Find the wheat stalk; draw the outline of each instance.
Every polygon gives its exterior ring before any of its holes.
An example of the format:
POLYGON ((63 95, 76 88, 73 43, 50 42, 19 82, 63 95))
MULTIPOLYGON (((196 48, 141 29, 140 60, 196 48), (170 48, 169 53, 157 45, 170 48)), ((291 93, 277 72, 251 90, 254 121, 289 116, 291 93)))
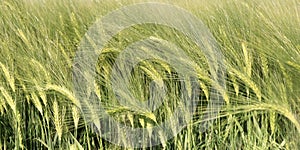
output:
POLYGON ((11 96, 4 88, 0 86, 0 90, 6 100, 6 101, 13 111, 14 119, 15 122, 14 123, 15 136, 16 142, 15 144, 16 148, 19 147, 24 147, 24 145, 22 143, 22 137, 21 126, 20 128, 21 124, 21 117, 17 109, 17 106, 15 102, 11 96))

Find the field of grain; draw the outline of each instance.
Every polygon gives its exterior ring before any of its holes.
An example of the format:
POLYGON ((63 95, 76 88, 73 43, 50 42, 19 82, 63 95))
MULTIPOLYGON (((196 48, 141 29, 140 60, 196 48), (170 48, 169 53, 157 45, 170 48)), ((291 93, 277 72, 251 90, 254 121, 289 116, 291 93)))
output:
MULTIPOLYGON (((222 1, 188 0, 152 0, 70 0, 66 1, 56 0, 0 0, 0 149, 180 149, 259 149, 300 149, 300 0, 226 0, 222 1), (137 24, 119 32, 105 44, 93 67, 95 74, 91 87, 77 84, 78 73, 87 74, 75 64, 79 49, 85 48, 82 42, 95 22, 111 12, 122 7, 143 2, 152 2, 169 4, 184 9, 200 20, 215 39, 221 58, 207 57, 206 49, 197 45, 196 38, 191 38, 169 26, 151 23, 137 24), (115 128, 122 132, 123 126, 133 129, 140 128, 147 137, 131 137, 124 133, 114 141, 109 140, 107 134, 113 134, 115 128), (192 103, 192 113, 182 111, 176 116, 184 116, 177 122, 167 122, 168 131, 154 128, 169 119, 177 108, 185 107, 189 110, 192 103), (159 59, 164 57, 157 54, 160 50, 152 51, 157 47, 157 43, 171 42, 170 54, 175 46, 184 52, 175 51, 165 59, 159 59), (153 42, 138 53, 122 53, 125 49, 141 39, 147 39, 153 42), (145 54, 154 57, 137 63, 126 73, 127 64, 122 62, 137 60, 145 54), (118 122, 121 126, 113 126, 105 121, 104 112, 118 122), (185 93, 189 96, 196 94, 192 99, 193 103, 182 101, 185 93), (212 65, 224 68, 221 73, 214 73, 211 69, 212 65), (119 62, 120 68, 125 70, 122 75, 113 70, 119 62), (178 122, 184 122, 182 128, 177 127, 178 122), (86 92, 93 93, 83 98, 86 92), (212 103, 216 98, 220 104, 212 103), (186 116, 190 116, 191 120, 184 120, 186 116), (167 140, 165 134, 172 135, 167 140), (131 59, 125 60, 129 54, 131 59), (104 134, 103 130, 111 131, 104 134)), ((161 20, 171 22, 180 18, 174 13, 161 20)), ((184 22, 176 22, 184 27, 195 20, 188 19, 184 22)), ((148 16, 164 16, 163 11, 148 16)), ((188 30, 193 34, 201 27, 193 26, 195 30, 188 30)), ((143 14, 137 12, 136 16, 143 14)))

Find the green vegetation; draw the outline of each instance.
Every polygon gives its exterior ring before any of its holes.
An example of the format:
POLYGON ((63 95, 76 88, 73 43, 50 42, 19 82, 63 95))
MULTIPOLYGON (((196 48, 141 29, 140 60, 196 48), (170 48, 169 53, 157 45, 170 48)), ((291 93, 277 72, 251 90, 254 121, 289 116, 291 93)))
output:
MULTIPOLYGON (((283 149, 300 149, 300 26, 300 2, 296 0, 253 0, 249 2, 245 0, 229 0, 223 1, 213 0, 209 2, 196 0, 171 2, 161 0, 181 7, 188 10, 201 19, 214 35, 225 58, 226 74, 226 88, 220 89, 225 102, 217 118, 208 118, 215 121, 206 131, 200 132, 203 119, 203 113, 209 100, 212 82, 205 57, 192 41, 181 34, 167 27, 150 24, 135 26, 121 32, 105 46, 104 50, 98 62, 95 94, 100 98, 108 113, 127 126, 136 127, 151 127, 169 117, 172 110, 181 104, 176 101, 180 99, 178 92, 180 87, 177 74, 171 66, 163 61, 153 60, 144 61, 137 65, 133 72, 130 81, 131 90, 135 97, 143 101, 151 94, 148 89, 153 79, 162 79, 167 87, 167 95, 163 105, 156 111, 149 113, 143 110, 134 111, 118 104, 109 82, 114 60, 123 49, 131 43, 143 38, 150 36, 167 40, 182 48, 194 62, 198 78, 195 83, 201 87, 199 100, 200 104, 193 115, 193 121, 176 136, 160 145, 155 146, 150 149, 283 149)), ((102 1, 82 0, 66 1, 54 0, 50 1, 26 0, 21 1, 3 0, 0 3, 0 134, 0 148, 6 149, 126 149, 102 139, 92 124, 84 120, 78 102, 74 94, 72 76, 73 59, 82 38, 90 26, 102 16, 115 9, 125 5, 141 1, 102 1)))

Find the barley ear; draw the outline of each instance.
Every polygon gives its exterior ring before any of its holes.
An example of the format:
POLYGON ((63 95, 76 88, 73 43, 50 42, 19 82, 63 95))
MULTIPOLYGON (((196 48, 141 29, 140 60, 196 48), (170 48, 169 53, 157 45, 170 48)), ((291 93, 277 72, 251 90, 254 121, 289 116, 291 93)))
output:
POLYGON ((75 127, 75 130, 79 129, 78 128, 79 121, 80 117, 80 110, 78 109, 79 108, 73 105, 72 108, 72 114, 75 127))
POLYGON ((16 103, 15 102, 11 96, 4 88, 0 86, 0 90, 5 99, 7 103, 11 108, 12 109, 14 114, 17 115, 16 103))
POLYGON ((47 84, 46 86, 46 90, 53 90, 60 93, 65 96, 70 100, 71 100, 73 104, 74 104, 78 107, 80 108, 80 103, 76 98, 73 93, 66 88, 61 86, 51 84, 47 84))
POLYGON ((53 108, 54 122, 55 128, 58 136, 59 138, 59 142, 61 139, 63 130, 61 120, 60 114, 59 107, 57 100, 56 99, 53 103, 52 110, 53 108))
POLYGON ((13 91, 14 93, 15 91, 15 82, 14 77, 10 75, 9 70, 4 66, 5 65, 0 62, 0 67, 2 70, 6 79, 8 82, 10 86, 13 91))
POLYGON ((35 93, 31 93, 31 95, 32 101, 34 105, 38 110, 41 114, 42 116, 43 114, 43 108, 41 103, 38 97, 35 93))

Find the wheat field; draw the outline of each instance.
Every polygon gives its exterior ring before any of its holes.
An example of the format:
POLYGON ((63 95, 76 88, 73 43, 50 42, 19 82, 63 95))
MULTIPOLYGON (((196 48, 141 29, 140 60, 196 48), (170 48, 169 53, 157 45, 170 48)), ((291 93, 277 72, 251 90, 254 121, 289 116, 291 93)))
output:
MULTIPOLYGON (((178 133, 166 140, 161 134, 156 139, 158 144, 153 145, 141 144, 140 149, 259 149, 284 149, 291 150, 300 149, 300 7, 300 0, 239 0, 210 1, 198 0, 154 0, 153 2, 171 4, 186 10, 201 20, 214 37, 224 58, 221 65, 226 69, 224 73, 224 85, 211 88, 218 83, 213 80, 214 75, 209 68, 209 61, 193 40, 169 27, 156 24, 141 24, 130 27, 120 32, 104 46, 95 66, 95 81, 91 90, 94 96, 109 115, 122 124, 130 128, 144 128, 146 133, 150 138, 153 132, 153 127, 167 120, 176 109, 186 104, 181 102, 182 87, 186 89, 188 93, 195 92, 193 87, 198 87, 197 96, 194 100, 197 104, 192 114, 184 114, 192 117, 178 133), (139 62, 127 76, 129 84, 121 84, 120 88, 130 87, 130 95, 121 91, 117 97, 111 82, 117 57, 125 54, 121 52, 131 44, 147 37, 158 42, 168 41, 181 48, 187 56, 178 55, 177 60, 191 66, 193 79, 183 79, 174 67, 162 60, 150 59, 139 62), (163 88, 165 93, 162 104, 157 108, 155 104, 146 105, 157 109, 149 110, 135 103, 145 101, 149 98, 161 97, 161 92, 151 92, 148 88, 163 88), (215 95, 222 98, 222 106, 217 108, 207 106, 215 95), (210 122, 206 129, 202 130, 203 122, 210 122), (219 112, 211 117, 205 117, 206 113, 214 113, 219 112), (124 98, 124 102, 117 101, 124 98)), ((73 90, 89 87, 74 87, 74 61, 82 40, 95 21, 112 11, 127 5, 151 1, 145 0, 71 0, 67 1, 53 0, 0 0, 0 143, 1 149, 134 149, 134 147, 113 143, 104 138, 98 130, 111 126, 100 125, 99 120, 103 119, 97 106, 79 98, 73 90)), ((169 123, 170 132, 177 131, 176 125, 169 123)), ((120 143, 136 142, 120 137, 120 143)), ((115 83, 124 83, 116 79, 115 83)), ((155 48, 154 44, 147 48, 155 48)), ((147 49, 141 52, 148 53, 147 49)))

